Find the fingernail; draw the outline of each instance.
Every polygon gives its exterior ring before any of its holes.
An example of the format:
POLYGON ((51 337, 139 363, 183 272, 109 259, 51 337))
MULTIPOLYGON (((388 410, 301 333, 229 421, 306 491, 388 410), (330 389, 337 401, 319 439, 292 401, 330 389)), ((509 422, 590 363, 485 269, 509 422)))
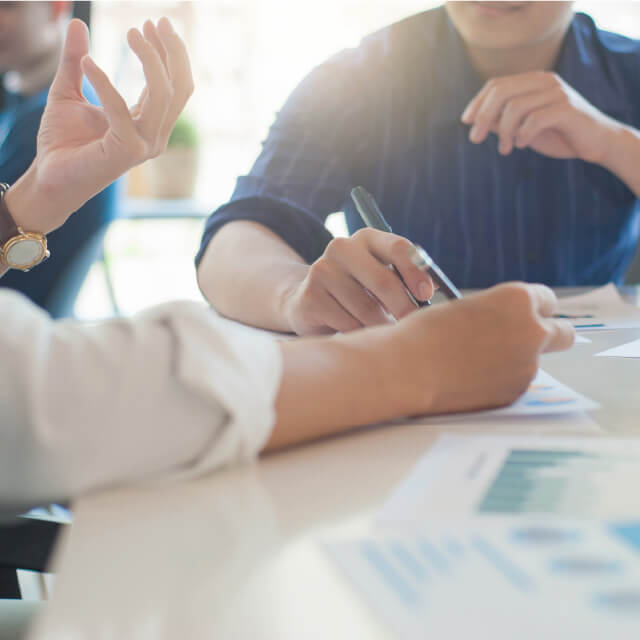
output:
POLYGON ((427 283, 422 281, 419 285, 419 295, 421 300, 426 300, 430 297, 431 293, 431 289, 427 283))
POLYGON ((468 124, 468 120, 470 113, 470 107, 467 107, 464 111, 461 116, 461 121, 467 124, 468 124))
POLYGON ((480 138, 480 131, 477 125, 474 125, 471 129, 469 135, 469 139, 473 142, 478 142, 480 138))

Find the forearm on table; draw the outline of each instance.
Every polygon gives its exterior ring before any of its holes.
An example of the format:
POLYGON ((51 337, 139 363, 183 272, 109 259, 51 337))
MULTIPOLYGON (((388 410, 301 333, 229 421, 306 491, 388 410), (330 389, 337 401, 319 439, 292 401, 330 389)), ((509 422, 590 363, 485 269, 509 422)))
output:
POLYGON ((276 422, 265 450, 268 451, 341 432, 348 428, 379 422, 411 413, 414 408, 402 384, 402 377, 396 368, 402 362, 393 344, 395 329, 387 327, 378 327, 348 334, 335 335, 330 338, 305 338, 282 342, 280 346, 283 360, 282 379, 276 402, 276 422))
POLYGON ((201 291, 218 312, 227 317, 247 324, 281 332, 291 332, 283 312, 283 307, 289 291, 305 278, 308 266, 301 256, 297 253, 278 236, 263 225, 249 221, 237 221, 225 225, 213 237, 198 268, 198 280, 201 291))

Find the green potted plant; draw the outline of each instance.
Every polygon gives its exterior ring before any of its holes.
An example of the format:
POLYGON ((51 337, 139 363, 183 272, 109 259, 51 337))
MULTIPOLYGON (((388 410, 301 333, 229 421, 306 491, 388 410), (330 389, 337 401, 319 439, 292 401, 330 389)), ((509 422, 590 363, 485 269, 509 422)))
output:
POLYGON ((188 198, 193 197, 198 169, 199 134, 194 122, 189 116, 183 113, 178 119, 169 138, 166 150, 161 155, 149 162, 149 183, 151 195, 156 198, 188 198))

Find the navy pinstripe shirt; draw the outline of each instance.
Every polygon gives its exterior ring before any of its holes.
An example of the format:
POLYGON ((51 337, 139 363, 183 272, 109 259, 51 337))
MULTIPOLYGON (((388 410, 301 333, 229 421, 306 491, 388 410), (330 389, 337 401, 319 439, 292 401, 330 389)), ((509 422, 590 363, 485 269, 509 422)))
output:
MULTIPOLYGON (((477 146, 468 141, 468 127, 459 122, 462 111, 483 84, 472 68, 463 44, 442 7, 406 19, 366 38, 359 47, 340 53, 311 72, 295 90, 279 113, 250 175, 240 177, 231 201, 215 211, 207 222, 198 261, 214 233, 227 222, 240 219, 259 221, 277 233, 310 262, 320 257, 331 237, 322 224, 329 213, 344 210, 350 233, 363 225, 349 198, 350 188, 361 183, 374 195, 395 232, 423 245, 459 287, 482 287, 510 279, 543 282, 553 286, 620 282, 636 248, 640 226, 637 200, 624 183, 602 167, 577 160, 554 160, 527 149, 515 151, 505 158, 498 153, 496 136, 477 146)), ((566 37, 554 71, 600 110, 625 123, 640 127, 640 42, 598 30, 588 15, 576 14, 566 37)))

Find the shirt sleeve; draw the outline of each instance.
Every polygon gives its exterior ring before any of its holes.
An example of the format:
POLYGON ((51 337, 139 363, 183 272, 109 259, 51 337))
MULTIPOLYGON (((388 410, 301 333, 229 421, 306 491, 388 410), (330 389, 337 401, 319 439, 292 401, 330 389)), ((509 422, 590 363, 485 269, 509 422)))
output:
POLYGON ((196 264, 200 261, 213 235, 226 223, 237 220, 251 220, 264 225, 281 237, 309 263, 320 257, 332 237, 324 226, 325 217, 334 212, 341 211, 353 185, 355 160, 365 141, 363 130, 367 119, 363 115, 367 98, 363 89, 371 72, 366 70, 363 51, 356 49, 343 52, 317 68, 297 87, 278 114, 260 153, 249 175, 239 177, 231 200, 213 213, 207 222, 196 264))
POLYGON ((0 292, 3 322, 0 328, 0 356, 3 377, 0 386, 0 501, 5 509, 64 499, 115 484, 191 476, 255 457, 268 439, 275 419, 274 403, 281 376, 281 357, 276 341, 269 337, 219 318, 208 308, 192 302, 177 302, 162 306, 130 319, 117 319, 94 325, 54 321, 17 293, 0 292))

